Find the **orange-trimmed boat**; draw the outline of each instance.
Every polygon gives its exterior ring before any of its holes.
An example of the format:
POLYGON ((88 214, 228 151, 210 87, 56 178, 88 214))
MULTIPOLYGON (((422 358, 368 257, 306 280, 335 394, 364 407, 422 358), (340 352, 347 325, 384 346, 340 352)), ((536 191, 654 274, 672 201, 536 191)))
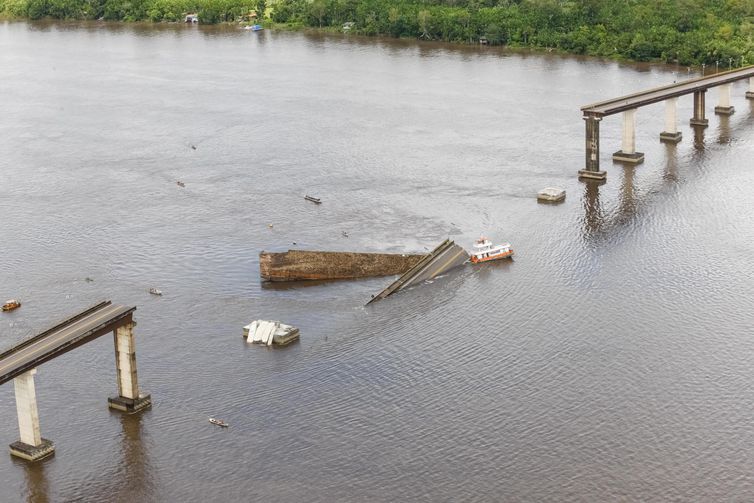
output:
POLYGON ((483 236, 475 241, 471 255, 470 260, 473 263, 479 263, 513 257, 513 251, 509 242, 498 245, 492 245, 491 241, 483 236))
POLYGON ((11 311, 16 309, 20 307, 21 306, 21 302, 16 299, 8 299, 2 306, 2 311, 11 311))

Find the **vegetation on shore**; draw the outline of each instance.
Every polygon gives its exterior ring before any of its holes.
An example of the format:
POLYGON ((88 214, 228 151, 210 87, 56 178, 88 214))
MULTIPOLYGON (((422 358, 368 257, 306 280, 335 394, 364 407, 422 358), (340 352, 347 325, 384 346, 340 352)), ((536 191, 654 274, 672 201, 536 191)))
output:
POLYGON ((293 27, 314 27, 367 35, 382 35, 475 44, 482 40, 490 44, 553 49, 571 53, 644 61, 655 60, 684 64, 718 64, 721 69, 754 63, 754 0, 268 0, 186 0, 0 0, 0 15, 23 18, 96 19, 125 21, 182 22, 187 12, 197 12, 201 23, 232 22, 247 18, 250 11, 266 14, 268 21, 293 27))

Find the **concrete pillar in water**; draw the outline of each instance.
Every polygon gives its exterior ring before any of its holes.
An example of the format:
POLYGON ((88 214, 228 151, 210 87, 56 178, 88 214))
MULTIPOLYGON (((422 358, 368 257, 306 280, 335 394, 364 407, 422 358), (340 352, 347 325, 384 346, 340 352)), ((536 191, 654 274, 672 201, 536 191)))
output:
POLYGON ((580 178, 602 180, 606 180, 606 172, 599 169, 599 124, 601 117, 589 115, 585 117, 586 139, 585 138, 586 156, 585 169, 578 172, 580 178))
POLYGON ((732 115, 734 112, 734 107, 730 105, 730 84, 723 84, 718 86, 719 100, 718 104, 714 110, 716 114, 725 115, 732 115))
POLYGON ((690 125, 695 126, 702 126, 707 127, 709 121, 705 117, 705 99, 706 89, 697 91, 693 92, 694 106, 694 114, 690 121, 690 125))
POLYGON ((754 77, 751 77, 748 79, 749 83, 749 87, 745 95, 747 99, 754 99, 754 77))
POLYGON ((34 381, 35 368, 14 379, 16 404, 20 434, 20 440, 10 445, 10 451, 12 455, 28 460, 33 461, 46 457, 54 452, 54 446, 51 441, 42 438, 41 434, 34 381))
POLYGON ((635 151, 635 121, 636 109, 631 109, 623 112, 623 124, 622 149, 613 154, 613 160, 627 163, 638 164, 644 161, 644 154, 635 151))
POLYGON ((660 141, 668 143, 677 143, 681 141, 682 137, 682 133, 677 130, 677 121, 676 117, 677 105, 677 98, 670 98, 665 101, 665 130, 660 133, 660 141))
POLYGON ((151 396, 147 394, 140 394, 138 384, 135 351, 135 341, 133 331, 134 323, 130 321, 114 331, 114 335, 116 366, 119 396, 108 398, 108 404, 112 408, 126 412, 135 412, 151 405, 151 396))

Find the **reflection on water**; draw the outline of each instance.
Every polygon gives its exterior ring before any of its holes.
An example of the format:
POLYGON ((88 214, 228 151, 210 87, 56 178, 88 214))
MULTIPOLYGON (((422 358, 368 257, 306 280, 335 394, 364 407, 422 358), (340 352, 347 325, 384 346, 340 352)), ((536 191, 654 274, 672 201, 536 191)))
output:
POLYGON ((731 139, 731 117, 727 115, 718 115, 719 122, 717 134, 718 134, 717 140, 718 144, 726 144, 730 143, 731 139))
POLYGON ((585 241, 589 241, 593 237, 599 234, 602 229, 604 222, 604 213, 600 206, 599 187, 607 182, 603 180, 591 180, 583 182, 584 191, 584 195, 582 199, 584 211, 583 226, 583 232, 585 241))
POLYGON ((47 463, 54 459, 54 456, 33 463, 29 463, 25 461, 14 458, 14 464, 18 466, 24 471, 26 483, 27 499, 25 500, 29 503, 47 503, 53 501, 49 496, 48 479, 45 472, 47 463))
POLYGON ((665 151, 665 166, 663 174, 663 179, 669 182, 678 182, 678 153, 677 144, 673 143, 668 143, 664 143, 665 151))

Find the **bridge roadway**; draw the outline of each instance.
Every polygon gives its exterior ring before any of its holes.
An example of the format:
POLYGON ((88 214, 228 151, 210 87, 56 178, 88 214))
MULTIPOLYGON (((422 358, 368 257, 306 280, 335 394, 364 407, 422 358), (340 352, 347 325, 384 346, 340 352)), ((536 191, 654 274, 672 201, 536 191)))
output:
POLYGON ((104 301, 81 313, 60 323, 36 336, 22 342, 0 354, 0 385, 58 356, 100 336, 113 331, 120 326, 132 321, 132 314, 136 307, 130 307, 119 305, 112 305, 110 301, 104 301))
POLYGON ((611 115, 654 103, 661 102, 676 97, 701 91, 705 91, 709 88, 731 83, 747 78, 754 77, 754 65, 748 67, 732 70, 668 85, 584 106, 580 108, 585 116, 601 117, 611 115))

